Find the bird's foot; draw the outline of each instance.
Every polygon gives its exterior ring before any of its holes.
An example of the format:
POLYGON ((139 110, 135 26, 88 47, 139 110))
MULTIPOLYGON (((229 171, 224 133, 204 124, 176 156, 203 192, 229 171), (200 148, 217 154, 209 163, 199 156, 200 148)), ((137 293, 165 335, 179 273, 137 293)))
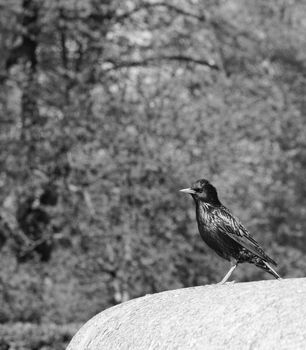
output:
POLYGON ((224 282, 222 281, 216 284, 221 285, 226 285, 233 284, 237 281, 234 280, 232 281, 224 282))
POLYGON ((234 280, 232 281, 227 282, 224 284, 233 284, 237 282, 234 280))

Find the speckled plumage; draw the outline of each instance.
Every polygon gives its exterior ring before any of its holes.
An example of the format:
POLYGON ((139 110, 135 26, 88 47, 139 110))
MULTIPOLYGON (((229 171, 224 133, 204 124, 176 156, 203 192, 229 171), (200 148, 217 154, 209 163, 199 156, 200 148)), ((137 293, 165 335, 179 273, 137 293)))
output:
MULTIPOLYGON (((236 267, 237 264, 246 262, 251 263, 268 272, 276 278, 281 278, 268 264, 272 264, 276 266, 276 262, 268 256, 257 242, 253 239, 248 231, 234 215, 219 201, 216 189, 206 180, 204 179, 195 182, 190 189, 181 190, 191 194, 196 204, 196 215, 199 232, 204 242, 220 256, 225 259, 234 263, 236 267)), ((225 282, 229 276, 226 276, 225 282)))

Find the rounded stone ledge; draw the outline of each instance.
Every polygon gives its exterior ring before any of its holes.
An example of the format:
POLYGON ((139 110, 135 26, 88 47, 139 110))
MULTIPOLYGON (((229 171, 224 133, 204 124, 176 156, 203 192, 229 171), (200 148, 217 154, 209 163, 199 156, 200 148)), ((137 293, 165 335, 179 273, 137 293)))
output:
POLYGON ((211 285, 168 291, 139 298, 129 301, 103 311, 91 319, 79 330, 70 343, 67 350, 127 350, 180 349, 184 350, 195 349, 231 349, 235 350, 244 349, 275 349, 279 350, 283 349, 306 350, 306 278, 299 279, 273 280, 256 282, 220 285, 211 285))

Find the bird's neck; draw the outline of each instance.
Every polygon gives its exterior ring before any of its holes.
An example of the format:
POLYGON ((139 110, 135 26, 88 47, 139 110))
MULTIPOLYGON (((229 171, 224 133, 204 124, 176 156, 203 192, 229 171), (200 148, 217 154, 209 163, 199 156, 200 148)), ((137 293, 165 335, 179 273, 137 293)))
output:
POLYGON ((202 201, 196 201, 196 216, 199 227, 203 227, 203 225, 205 226, 210 223, 212 217, 211 213, 213 209, 213 206, 206 202, 202 201))
POLYGON ((223 206, 222 205, 218 198, 213 201, 209 202, 201 200, 196 200, 195 198, 195 202, 197 206, 201 206, 203 209, 207 210, 219 207, 223 206))
POLYGON ((208 211, 214 207, 214 206, 209 203, 202 201, 196 201, 196 205, 197 207, 202 209, 206 211, 208 211))

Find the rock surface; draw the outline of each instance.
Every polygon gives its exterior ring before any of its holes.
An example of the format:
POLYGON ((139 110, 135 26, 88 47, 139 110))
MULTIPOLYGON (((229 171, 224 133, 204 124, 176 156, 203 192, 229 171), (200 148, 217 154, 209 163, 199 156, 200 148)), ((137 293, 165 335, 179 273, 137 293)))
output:
POLYGON ((105 310, 94 317, 83 326, 74 337, 66 350, 83 350, 142 349, 146 350, 161 349, 236 349, 278 349, 306 349, 306 278, 300 279, 275 280, 245 283, 203 286, 163 292, 135 299, 105 310))

